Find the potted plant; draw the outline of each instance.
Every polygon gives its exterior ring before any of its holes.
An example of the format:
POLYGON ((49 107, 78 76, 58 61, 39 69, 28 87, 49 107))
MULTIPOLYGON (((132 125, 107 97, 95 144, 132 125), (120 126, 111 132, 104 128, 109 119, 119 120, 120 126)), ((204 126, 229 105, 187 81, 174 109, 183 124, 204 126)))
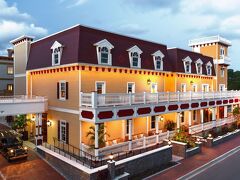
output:
POLYGON ((175 128, 176 123, 171 120, 167 120, 164 126, 166 130, 167 129, 169 131, 173 131, 175 128))
MULTIPOLYGON (((105 141, 104 136, 108 136, 109 138, 109 134, 107 134, 104 130, 104 124, 100 124, 99 126, 98 135, 98 144, 100 148, 105 146, 105 141)), ((94 148, 95 136, 95 128, 94 126, 90 126, 86 136, 89 137, 90 145, 91 148, 94 148)))
POLYGON ((14 120, 13 123, 12 128, 15 129, 15 130, 23 135, 22 138, 24 140, 28 140, 28 131, 26 131, 27 122, 31 121, 29 120, 31 119, 27 119, 26 116, 27 115, 17 115, 14 120))

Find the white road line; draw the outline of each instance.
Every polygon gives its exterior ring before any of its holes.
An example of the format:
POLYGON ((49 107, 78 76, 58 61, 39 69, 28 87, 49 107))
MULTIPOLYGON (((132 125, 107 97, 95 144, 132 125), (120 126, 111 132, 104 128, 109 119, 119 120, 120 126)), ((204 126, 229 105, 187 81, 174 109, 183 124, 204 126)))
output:
POLYGON ((237 147, 229 151, 214 159, 200 167, 188 173, 183 176, 182 176, 176 180, 188 180, 203 172, 209 168, 224 160, 230 156, 238 152, 239 150, 240 152, 240 146, 237 147))

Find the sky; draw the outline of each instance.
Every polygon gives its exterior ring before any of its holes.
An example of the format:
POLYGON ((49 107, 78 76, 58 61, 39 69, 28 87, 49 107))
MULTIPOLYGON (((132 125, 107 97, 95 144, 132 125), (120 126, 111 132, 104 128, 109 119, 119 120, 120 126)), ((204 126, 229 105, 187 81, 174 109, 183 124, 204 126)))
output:
POLYGON ((0 0, 0 54, 6 54, 6 49, 12 46, 9 41, 23 35, 35 36, 35 40, 45 36, 62 30, 77 24, 81 24, 106 30, 107 31, 115 32, 165 44, 169 47, 177 47, 186 49, 190 49, 187 42, 191 39, 207 36, 220 35, 227 39, 229 39, 232 43, 229 53, 232 63, 230 67, 236 70, 240 70, 240 13, 239 9, 240 5, 240 0, 0 0))

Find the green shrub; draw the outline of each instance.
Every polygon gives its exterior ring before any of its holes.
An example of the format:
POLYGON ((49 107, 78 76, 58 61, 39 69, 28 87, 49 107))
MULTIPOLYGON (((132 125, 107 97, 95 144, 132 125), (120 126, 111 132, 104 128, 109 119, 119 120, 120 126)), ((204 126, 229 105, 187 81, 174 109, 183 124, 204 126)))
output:
POLYGON ((175 128, 176 123, 171 120, 167 120, 164 126, 166 130, 167 129, 169 131, 173 131, 175 128))

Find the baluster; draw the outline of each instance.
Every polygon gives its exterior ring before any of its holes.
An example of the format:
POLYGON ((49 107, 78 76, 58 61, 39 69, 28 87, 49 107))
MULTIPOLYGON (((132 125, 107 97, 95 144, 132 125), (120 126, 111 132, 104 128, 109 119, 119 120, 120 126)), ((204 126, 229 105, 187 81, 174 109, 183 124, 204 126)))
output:
POLYGON ((143 92, 143 96, 144 104, 146 104, 146 92, 143 92))
POLYGON ((180 91, 177 91, 178 103, 180 100, 180 91))

